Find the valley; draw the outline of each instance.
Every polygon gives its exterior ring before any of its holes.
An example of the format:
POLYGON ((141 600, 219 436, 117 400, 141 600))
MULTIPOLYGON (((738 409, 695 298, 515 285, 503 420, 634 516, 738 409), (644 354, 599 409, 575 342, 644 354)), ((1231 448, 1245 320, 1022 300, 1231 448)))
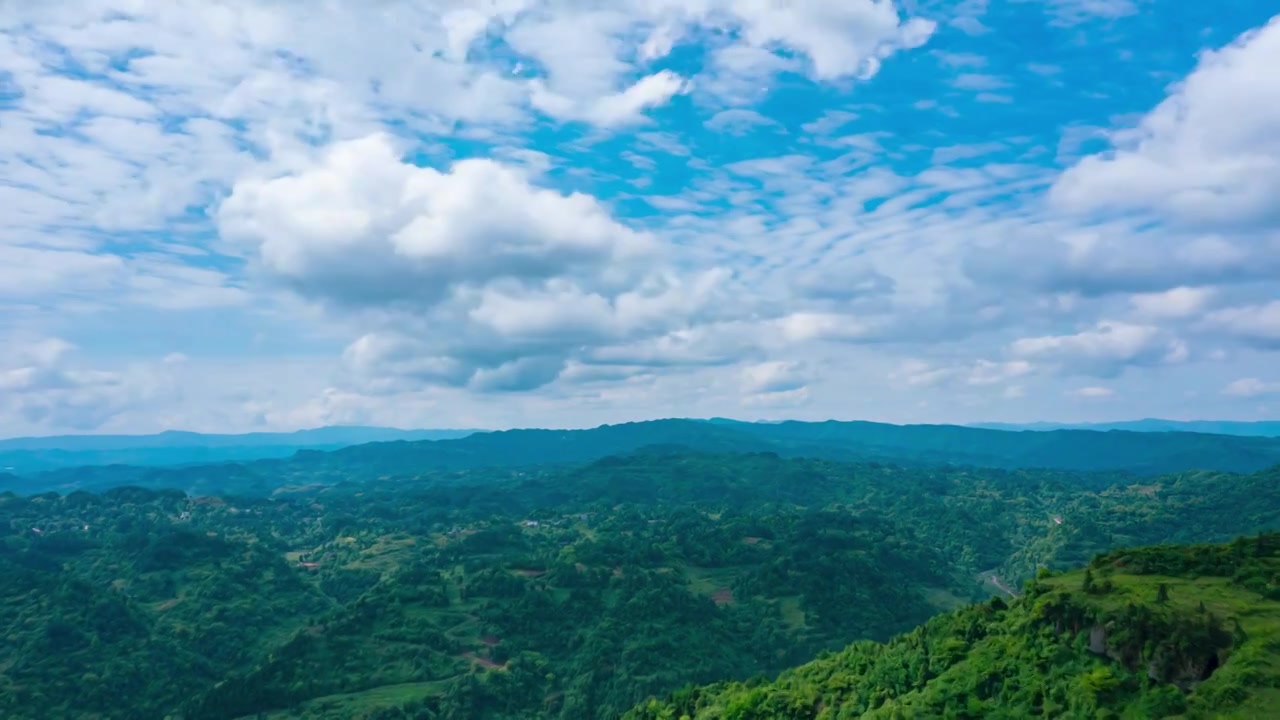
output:
POLYGON ((1065 571, 1119 546, 1223 540, 1280 526, 1278 470, 1246 474, 1201 471, 1139 478, 1058 471, 909 466, 784 457, 771 453, 706 453, 666 446, 581 464, 424 471, 401 477, 358 475, 283 485, 264 495, 191 495, 182 491, 120 487, 92 493, 0 495, 1 568, 9 579, 2 592, 4 652, 0 659, 0 708, 8 717, 38 719, 51 706, 70 717, 243 718, 617 718, 648 697, 662 697, 686 685, 769 676, 857 641, 888 641, 937 616, 998 595, 1016 606, 1032 600, 1018 588, 1042 567, 1065 571), (163 673, 142 672, 137 657, 163 664, 163 673), (128 709, 115 702, 120 687, 133 688, 128 709))

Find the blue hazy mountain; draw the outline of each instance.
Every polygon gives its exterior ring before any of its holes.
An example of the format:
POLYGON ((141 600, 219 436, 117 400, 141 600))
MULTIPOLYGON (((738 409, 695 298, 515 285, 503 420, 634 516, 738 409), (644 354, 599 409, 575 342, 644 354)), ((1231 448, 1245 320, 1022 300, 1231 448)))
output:
POLYGON ((1012 430, 1047 431, 1068 429, 1105 431, 1116 430, 1135 432, 1187 432, 1254 437, 1280 437, 1280 421, 1217 421, 1207 420, 1181 421, 1150 418, 1138 420, 1103 423, 1063 423, 1041 422, 1022 424, 1000 423, 973 423, 970 427, 1001 430, 1012 430))
POLYGON ((289 457, 299 450, 335 450, 354 445, 374 442, 444 440, 465 437, 474 431, 429 429, 409 430, 382 427, 331 426, 290 432, 260 432, 241 434, 210 434, 181 431, 170 431, 146 435, 70 435, 0 439, 0 472, 23 474, 71 467, 101 465, 169 466, 289 457))
POLYGON ((17 492, 106 488, 124 485, 179 488, 202 493, 268 493, 284 484, 357 480, 388 476, 411 477, 429 471, 588 463, 609 455, 680 449, 716 453, 774 453, 784 456, 921 466, 963 465, 978 468, 1035 468, 1148 476, 1197 470, 1249 473, 1280 464, 1280 438, 1187 432, 1138 432, 1121 430, 1067 429, 1013 431, 949 425, 896 425, 859 421, 754 423, 717 418, 710 420, 672 419, 610 425, 581 430, 531 429, 468 433, 461 437, 424 439, 414 433, 462 434, 466 431, 405 431, 371 428, 338 429, 284 435, 274 442, 260 433, 237 445, 229 437, 171 433, 146 437, 153 447, 119 447, 125 440, 102 437, 78 441, 105 444, 105 448, 0 450, 0 458, 17 457, 26 464, 0 464, 0 472, 24 476, 9 486, 17 492), (381 433, 392 434, 396 439, 358 442, 381 433))

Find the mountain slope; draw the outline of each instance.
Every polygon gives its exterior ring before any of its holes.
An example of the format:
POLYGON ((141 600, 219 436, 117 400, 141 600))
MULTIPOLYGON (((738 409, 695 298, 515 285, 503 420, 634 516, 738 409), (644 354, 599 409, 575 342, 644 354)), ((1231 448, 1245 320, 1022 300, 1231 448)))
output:
POLYGON ((989 578, 1014 588, 1041 564, 1060 569, 1120 544, 1225 540, 1236 534, 1280 526, 1280 469, 1247 475, 1198 472, 1105 485, 1105 477, 1057 471, 906 467, 753 454, 676 453, 666 449, 568 467, 467 469, 333 484, 297 483, 265 497, 190 497, 179 491, 130 488, 21 497, 0 490, 0 713, 14 719, 180 717, 298 719, 445 717, 485 720, 611 720, 649 695, 666 695, 684 684, 771 674, 858 639, 886 640, 941 612, 999 591, 989 578), (164 665, 149 676, 144 663, 164 665))
POLYGON ((1194 469, 1250 472, 1280 463, 1280 438, 1242 437, 1190 433, 1168 434, 1063 430, 1045 433, 1000 431, 941 425, 894 425, 864 422, 715 423, 686 420, 662 420, 596 427, 588 430, 517 430, 475 434, 451 441, 378 443, 355 446, 330 453, 300 453, 297 462, 328 466, 363 466, 382 473, 402 473, 417 468, 452 468, 582 462, 655 445, 677 445, 706 452, 776 452, 783 455, 920 464, 945 464, 1008 468, 1031 467, 1071 470, 1126 471, 1150 475, 1194 469))
POLYGON ((663 700, 654 699, 628 713, 625 720, 831 720, 849 718, 1022 718, 1169 717, 1272 718, 1280 699, 1280 536, 1274 533, 1219 546, 1168 546, 1116 551, 1096 558, 1087 569, 1038 579, 1015 601, 997 599, 930 620, 918 629, 883 644, 859 643, 786 672, 773 682, 728 683, 682 690, 663 700))

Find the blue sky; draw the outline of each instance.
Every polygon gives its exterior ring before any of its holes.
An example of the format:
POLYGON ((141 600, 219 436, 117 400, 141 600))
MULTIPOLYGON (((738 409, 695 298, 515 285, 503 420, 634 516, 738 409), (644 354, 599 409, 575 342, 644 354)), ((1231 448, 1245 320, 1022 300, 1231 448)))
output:
POLYGON ((0 435, 188 429, 224 432, 347 424, 450 427, 577 426, 669 416, 882 420, 894 422, 1079 421, 1143 417, 1260 419, 1280 416, 1280 29, 1273 3, 1134 0, 669 0, 362 3, 80 1, 8 4, 0 12, 0 435))

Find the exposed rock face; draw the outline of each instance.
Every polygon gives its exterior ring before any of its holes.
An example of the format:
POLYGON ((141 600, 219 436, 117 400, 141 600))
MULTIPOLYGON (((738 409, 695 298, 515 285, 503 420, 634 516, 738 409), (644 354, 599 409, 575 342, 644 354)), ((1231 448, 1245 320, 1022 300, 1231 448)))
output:
POLYGON ((1220 660, 1218 654, 1213 654, 1200 659, 1186 659, 1176 663, 1167 663, 1163 657, 1159 655, 1147 664, 1147 674, 1150 679, 1160 682, 1170 683, 1184 690, 1192 689, 1202 681, 1208 678, 1220 665, 1220 660))
POLYGON ((1089 651, 1095 654, 1103 655, 1117 662, 1124 662, 1125 658, 1120 648, 1115 647, 1108 645, 1108 627, 1098 623, 1094 623, 1090 628, 1089 645, 1089 651))
POLYGON ((1110 654, 1107 651, 1106 640, 1107 636, 1105 628, 1099 624, 1094 624, 1090 630, 1089 647, 1089 651, 1095 654, 1104 655, 1110 654))
MULTIPOLYGON (((1210 676, 1219 666, 1221 661, 1217 652, 1198 659, 1186 658, 1171 662, 1162 649, 1146 663, 1147 676, 1153 681, 1172 684, 1184 690, 1194 688, 1197 684, 1210 676)), ((1102 655, 1119 662, 1125 662, 1125 656, 1121 649, 1108 644, 1108 634, 1106 626, 1096 623, 1089 628, 1089 637, 1088 650, 1097 655, 1102 655)))

